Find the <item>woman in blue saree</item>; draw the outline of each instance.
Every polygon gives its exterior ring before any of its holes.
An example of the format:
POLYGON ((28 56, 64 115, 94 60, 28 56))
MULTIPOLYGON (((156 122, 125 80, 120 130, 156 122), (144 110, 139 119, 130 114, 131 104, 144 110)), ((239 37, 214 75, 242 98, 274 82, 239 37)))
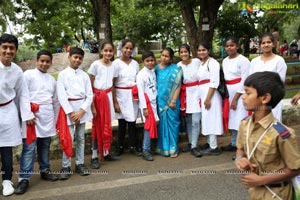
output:
POLYGON ((170 48, 164 48, 161 53, 161 63, 155 67, 155 71, 157 76, 157 88, 158 96, 157 94, 158 114, 160 121, 158 131, 158 136, 156 153, 160 154, 164 156, 177 157, 178 153, 178 144, 180 120, 180 105, 179 96, 182 78, 182 71, 181 67, 171 63, 174 56, 174 51, 170 48))

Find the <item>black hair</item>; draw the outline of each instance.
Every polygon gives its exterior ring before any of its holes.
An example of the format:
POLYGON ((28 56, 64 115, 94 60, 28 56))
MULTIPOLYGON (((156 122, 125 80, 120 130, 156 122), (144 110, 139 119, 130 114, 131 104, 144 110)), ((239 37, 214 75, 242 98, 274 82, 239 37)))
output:
POLYGON ((153 52, 149 50, 144 50, 146 51, 143 51, 142 56, 142 60, 143 62, 146 58, 150 57, 153 57, 155 59, 154 53, 153 52))
POLYGON ((226 42, 231 40, 232 42, 238 46, 239 46, 239 42, 237 38, 234 36, 230 36, 226 38, 225 43, 226 45, 226 42))
POLYGON ((197 43, 197 48, 198 50, 199 46, 202 46, 209 51, 210 51, 210 48, 208 42, 204 41, 201 41, 197 43))
POLYGON ((274 43, 274 38, 272 34, 270 33, 266 33, 262 34, 259 38, 259 45, 261 45, 263 38, 268 37, 271 39, 272 43, 274 43))
POLYGON ((270 102, 268 102, 267 106, 269 106, 273 108, 282 100, 285 94, 285 86, 278 73, 274 72, 264 71, 266 72, 257 72, 248 76, 244 83, 244 86, 251 87, 253 87, 257 92, 257 97, 260 97, 268 93, 272 96, 270 102))
POLYGON ((4 33, 5 34, 1 35, 0 40, 0 45, 2 45, 4 43, 14 43, 14 44, 17 50, 18 48, 18 40, 15 36, 10 34, 4 33))
POLYGON ((174 57, 174 53, 173 49, 169 47, 166 47, 162 49, 161 53, 164 51, 168 51, 169 53, 169 55, 171 59, 170 60, 172 61, 174 57))
POLYGON ((122 42, 122 46, 121 44, 122 48, 128 43, 131 43, 133 47, 134 48, 135 48, 135 44, 132 40, 128 39, 124 39, 122 42))
POLYGON ((39 58, 43 55, 49 56, 51 59, 52 62, 53 57, 52 53, 46 50, 40 50, 37 54, 37 60, 39 60, 39 58))
POLYGON ((180 49, 185 48, 189 53, 190 55, 191 49, 190 51, 190 46, 187 44, 181 44, 179 47, 179 51, 178 51, 180 55, 180 49))
POLYGON ((84 52, 81 48, 77 47, 71 47, 69 52, 69 56, 73 56, 71 55, 76 54, 82 55, 83 58, 84 56, 84 52))

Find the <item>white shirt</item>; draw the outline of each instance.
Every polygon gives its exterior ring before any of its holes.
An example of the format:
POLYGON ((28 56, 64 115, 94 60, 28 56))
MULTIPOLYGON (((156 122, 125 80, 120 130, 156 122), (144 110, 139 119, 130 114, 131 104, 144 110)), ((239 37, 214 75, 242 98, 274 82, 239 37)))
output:
POLYGON ((154 71, 152 70, 150 70, 146 67, 145 67, 138 73, 137 78, 137 83, 139 98, 139 108, 141 109, 141 113, 144 121, 143 109, 146 108, 147 108, 146 101, 144 95, 145 92, 149 98, 154 115, 157 115, 156 108, 157 87, 156 82, 156 76, 154 71))
MULTIPOLYGON (((79 122, 84 123, 92 120, 92 116, 90 107, 93 100, 93 94, 91 85, 90 80, 88 76, 85 72, 80 69, 75 70, 68 66, 67 68, 60 72, 58 76, 57 85, 57 92, 59 101, 64 110, 66 114, 68 114, 74 111, 78 111, 81 109, 85 110, 85 113, 79 122), (82 100, 72 101, 68 101, 68 98, 77 99, 83 98, 82 100)), ((68 115, 68 125, 74 124, 68 115)))
POLYGON ((23 121, 35 118, 33 114, 30 110, 30 106, 28 89, 25 81, 23 75, 21 68, 14 63, 11 63, 11 66, 4 66, 0 61, 0 104, 3 104, 13 100, 12 102, 6 105, 0 107, 0 147, 14 146, 18 145, 22 143, 21 130, 20 122, 18 117, 20 113, 17 111, 20 110, 21 112, 21 117, 23 121))
MULTIPOLYGON (((191 83, 197 81, 198 81, 198 75, 197 75, 201 62, 198 58, 193 58, 189 64, 187 65, 183 64, 181 60, 177 65, 181 67, 183 71, 183 82, 184 84, 191 83)), ((201 109, 199 103, 199 88, 196 84, 196 86, 187 87, 186 90, 186 113, 194 113, 201 112, 201 109)))
MULTIPOLYGON (((56 89, 56 82, 54 78, 48 73, 44 73, 37 69, 32 69, 24 72, 24 76, 27 84, 30 96, 30 101, 39 105, 39 110, 34 114, 36 119, 36 123, 35 127, 36 131, 36 136, 40 138, 53 136, 57 133, 55 128, 59 104, 56 89)), ((26 123, 22 123, 22 137, 26 139, 26 123)))

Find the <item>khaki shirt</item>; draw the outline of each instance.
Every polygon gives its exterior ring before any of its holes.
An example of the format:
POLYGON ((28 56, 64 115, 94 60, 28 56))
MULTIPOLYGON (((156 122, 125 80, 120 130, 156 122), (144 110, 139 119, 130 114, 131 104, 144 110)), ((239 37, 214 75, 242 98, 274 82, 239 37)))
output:
MULTIPOLYGON (((251 122, 249 132, 249 152, 251 152, 256 143, 260 137, 270 125, 272 126, 266 133, 258 145, 251 158, 250 157, 250 162, 259 166, 253 171, 257 174, 261 176, 267 175, 271 173, 275 173, 281 169, 287 167, 291 169, 300 169, 300 156, 298 143, 293 129, 286 127, 290 131, 290 136, 285 139, 281 137, 279 132, 272 125, 277 122, 271 111, 270 113, 262 119, 257 123, 251 122)), ((242 150, 247 154, 247 146, 246 139, 248 122, 250 119, 249 117, 241 122, 238 134, 237 143, 237 148, 242 150)), ((263 186, 255 187, 249 188, 248 192, 249 192, 251 199, 257 199, 266 200, 270 199, 274 200, 271 193, 263 186)), ((283 199, 287 200, 292 198, 292 185, 291 183, 286 186, 282 187, 271 187, 272 192, 273 191, 283 199)))

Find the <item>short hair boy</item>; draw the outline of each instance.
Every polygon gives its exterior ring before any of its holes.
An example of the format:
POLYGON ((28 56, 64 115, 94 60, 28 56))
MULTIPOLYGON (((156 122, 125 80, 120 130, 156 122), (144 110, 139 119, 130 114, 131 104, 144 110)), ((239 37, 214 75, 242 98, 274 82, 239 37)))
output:
POLYGON ((142 60, 144 65, 143 69, 138 72, 137 77, 137 82, 139 101, 139 107, 142 114, 142 118, 145 123, 144 127, 143 150, 143 159, 147 161, 153 161, 154 159, 151 153, 151 139, 157 138, 157 133, 156 118, 157 114, 156 109, 156 99, 157 95, 156 82, 156 76, 153 70, 156 64, 156 60, 154 55, 152 51, 144 51, 142 55, 142 60))
POLYGON ((32 111, 37 119, 34 128, 35 132, 30 133, 30 127, 27 127, 25 123, 22 123, 22 128, 23 146, 20 164, 20 170, 18 184, 14 194, 22 194, 26 192, 29 185, 29 180, 34 170, 35 151, 37 151, 40 174, 42 179, 50 181, 55 181, 59 178, 55 174, 51 173, 50 168, 49 156, 51 139, 52 136, 56 135, 56 131, 55 127, 56 121, 56 115, 58 108, 58 102, 56 90, 56 82, 52 75, 46 73, 52 64, 52 53, 46 50, 40 50, 37 54, 36 68, 25 71, 24 74, 25 80, 27 84, 30 96, 31 107, 36 109, 32 111), (29 134, 34 134, 33 136, 29 134))
POLYGON ((293 130, 280 123, 273 115, 271 111, 284 96, 285 92, 284 84, 277 73, 273 72, 258 72, 249 76, 244 83, 245 89, 245 93, 242 97, 245 108, 249 111, 253 111, 253 115, 242 121, 239 129, 237 146, 236 161, 235 163, 238 170, 245 172, 241 177, 242 182, 248 189, 251 199, 275 199, 273 198, 291 200, 293 195, 292 188, 292 184, 290 179, 300 173, 300 160, 299 147, 293 130))
POLYGON ((0 36, 0 109, 0 131, 1 135, 0 140, 0 150, 2 165, 2 177, 3 195, 8 196, 14 193, 13 183, 11 182, 13 167, 13 158, 12 147, 16 146, 22 143, 18 110, 20 110, 22 121, 26 121, 27 125, 33 125, 35 122, 33 113, 30 110, 28 89, 24 80, 23 73, 19 66, 13 63, 13 58, 16 56, 18 48, 18 39, 14 36, 6 33, 0 36))
POLYGON ((71 174, 71 166, 72 144, 73 139, 75 136, 76 146, 76 163, 75 172, 83 176, 89 175, 88 169, 84 164, 85 128, 85 123, 92 120, 92 114, 90 109, 93 98, 93 94, 89 76, 82 70, 79 67, 82 63, 84 55, 84 51, 80 48, 76 47, 71 47, 68 58, 71 65, 59 73, 57 83, 57 92, 59 101, 61 108, 60 113, 64 112, 66 114, 60 115, 59 113, 58 122, 59 126, 62 122, 60 116, 67 115, 67 123, 69 132, 63 134, 62 130, 58 130, 62 145, 63 150, 62 167, 60 177, 61 180, 65 180, 69 178, 71 174), (66 139, 61 136, 69 138, 65 147, 64 139, 66 139))

